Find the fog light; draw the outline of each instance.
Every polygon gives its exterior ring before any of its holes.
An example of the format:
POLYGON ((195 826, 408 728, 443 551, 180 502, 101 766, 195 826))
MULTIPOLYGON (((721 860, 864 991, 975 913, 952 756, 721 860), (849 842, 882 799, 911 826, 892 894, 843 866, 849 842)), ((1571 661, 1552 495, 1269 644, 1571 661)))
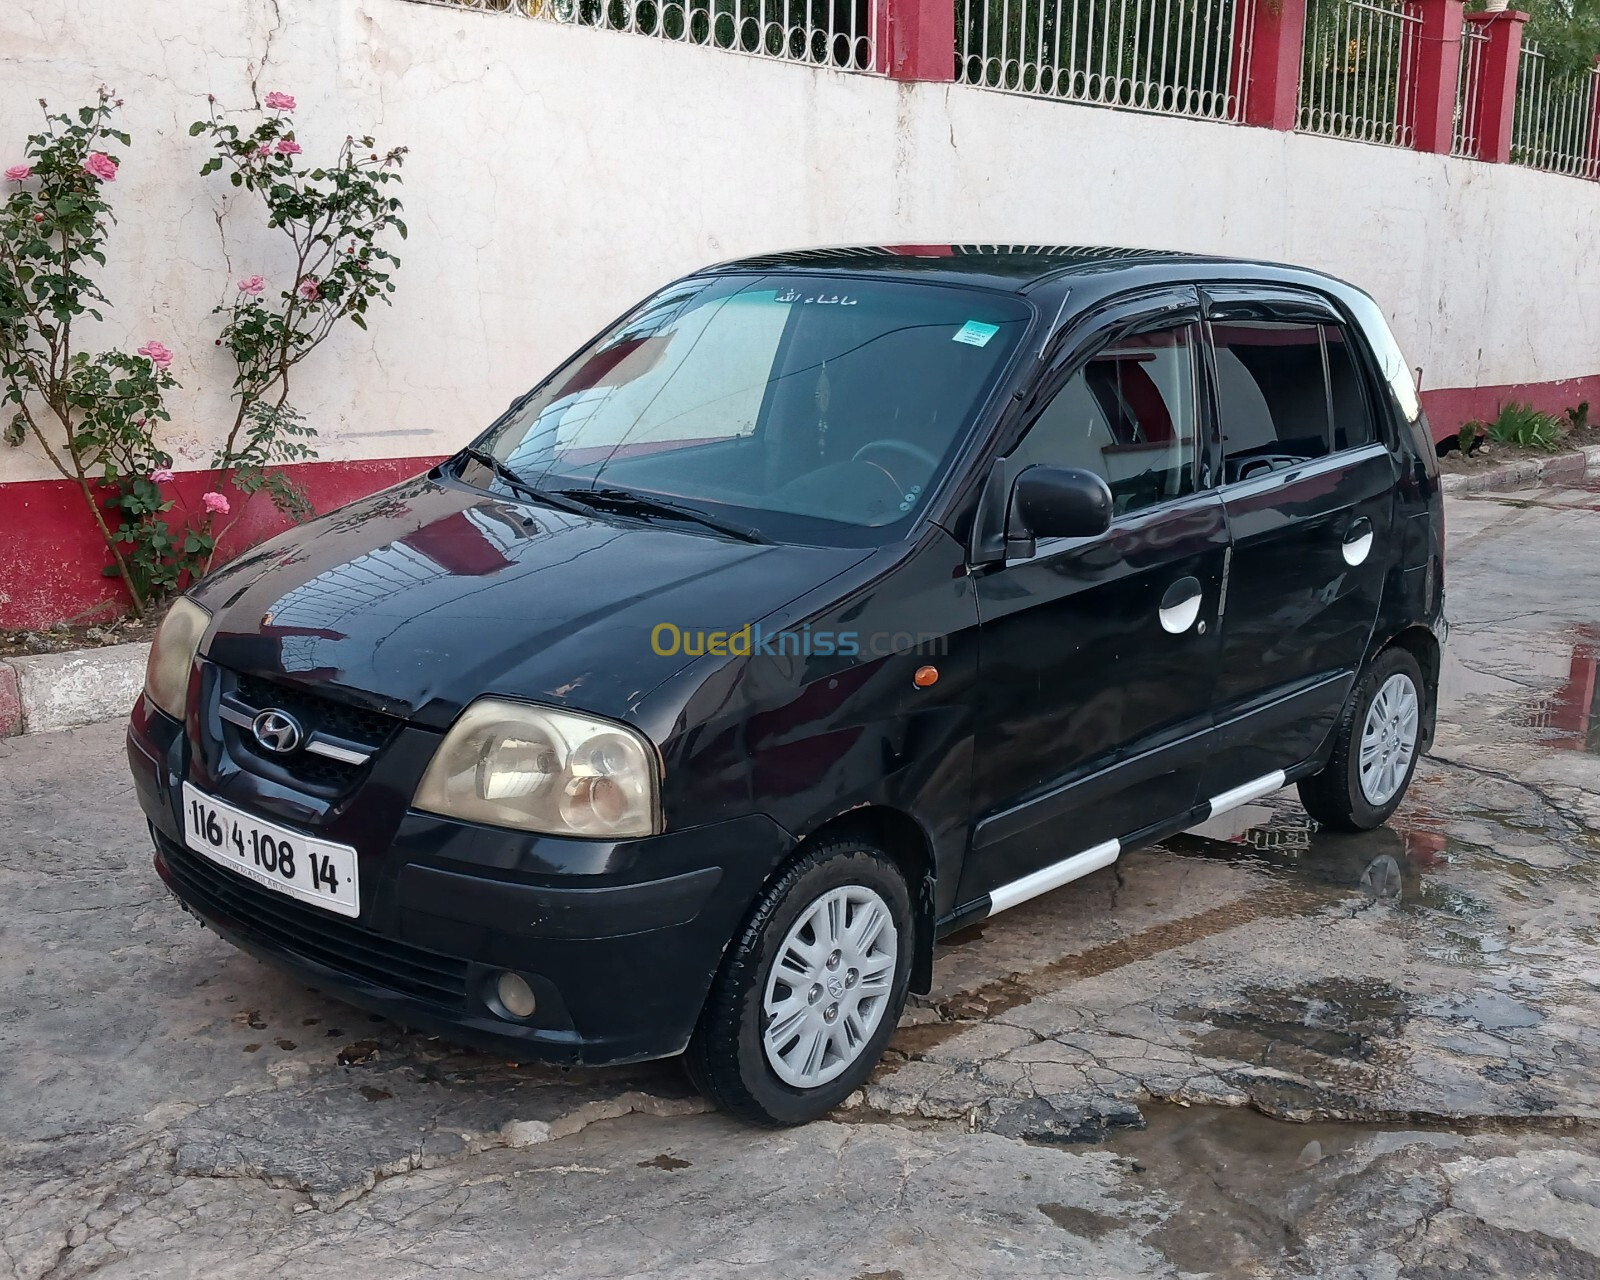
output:
POLYGON ((516 973, 502 972, 497 979, 496 992, 499 1001, 505 1010, 514 1017, 524 1019, 533 1015, 537 1006, 535 995, 527 981, 516 973))

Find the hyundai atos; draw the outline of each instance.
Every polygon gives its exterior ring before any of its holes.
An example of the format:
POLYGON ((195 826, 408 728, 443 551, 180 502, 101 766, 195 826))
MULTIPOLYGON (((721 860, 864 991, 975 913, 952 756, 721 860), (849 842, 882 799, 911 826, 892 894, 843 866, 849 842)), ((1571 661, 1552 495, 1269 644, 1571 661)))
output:
POLYGON ((1442 519, 1437 467, 1412 377, 1376 304, 1363 292, 1319 273, 1269 264, 1118 250, 922 246, 797 252, 724 264, 671 284, 607 328, 456 455, 420 476, 281 535, 197 584, 164 620, 127 741, 161 876, 188 909, 237 945, 367 1009, 511 1056, 600 1065, 685 1053, 692 1077, 717 1104, 759 1123, 819 1117, 862 1084, 893 1032, 908 991, 928 991, 938 937, 1108 865, 1126 853, 1294 782, 1310 815, 1333 828, 1370 829, 1394 811, 1431 736, 1442 631, 1442 519))

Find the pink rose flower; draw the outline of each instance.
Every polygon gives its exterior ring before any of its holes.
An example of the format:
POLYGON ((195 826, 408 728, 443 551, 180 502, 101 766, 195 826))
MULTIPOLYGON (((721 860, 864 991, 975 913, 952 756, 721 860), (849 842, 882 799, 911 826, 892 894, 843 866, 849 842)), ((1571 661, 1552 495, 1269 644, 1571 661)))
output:
POLYGON ((149 358, 155 366, 163 370, 167 369, 173 358, 173 352, 158 341, 152 340, 137 350, 137 354, 149 358))
POLYGON ((5 171, 5 178, 10 181, 21 182, 31 177, 32 171, 30 166, 25 164, 8 167, 5 171))
POLYGON ((277 154, 284 156, 300 154, 302 149, 298 143, 291 139, 285 138, 278 141, 275 148, 277 154))
POLYGON ((255 154, 259 158, 265 159, 271 157, 271 149, 267 144, 262 144, 257 150, 255 154))
POLYGON ((150 473, 149 479, 156 484, 163 484, 172 482, 174 479, 174 472, 169 468, 159 468, 150 473))
POLYGON ((91 152, 83 163, 83 170, 91 176, 106 182, 114 181, 117 175, 118 163, 102 152, 91 152))
POLYGON ((238 287, 241 292, 253 297, 261 294, 265 286, 264 278, 258 274, 238 282, 238 287))
POLYGON ((320 287, 317 278, 313 276, 307 276, 299 283, 298 290, 299 294, 307 301, 316 301, 320 294, 320 287))
POLYGON ((207 512, 227 515, 230 510, 230 502, 221 492, 211 491, 203 495, 201 501, 202 505, 207 512))
POLYGON ((296 99, 291 95, 274 91, 267 94, 265 100, 266 108, 273 110, 294 111, 296 107, 296 99))

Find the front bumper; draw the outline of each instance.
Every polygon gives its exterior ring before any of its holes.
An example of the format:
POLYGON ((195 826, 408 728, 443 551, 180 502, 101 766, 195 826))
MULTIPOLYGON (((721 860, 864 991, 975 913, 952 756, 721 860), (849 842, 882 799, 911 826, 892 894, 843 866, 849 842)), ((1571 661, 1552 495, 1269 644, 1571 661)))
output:
POLYGON ((793 844, 769 818, 753 815, 642 840, 614 844, 526 835, 417 813, 395 803, 395 780, 385 776, 383 759, 345 800, 321 808, 265 779, 227 767, 226 750, 191 749, 190 733, 140 700, 128 732, 128 754, 137 793, 155 840, 157 872, 187 909, 236 945, 323 990, 396 1021, 515 1058, 599 1065, 668 1056, 686 1046, 722 954, 763 881, 793 844), (349 920, 258 886, 185 848, 180 822, 183 779, 266 819, 357 846, 362 884, 362 915, 349 920), (498 974, 509 969, 524 976, 539 1004, 531 1018, 516 1021, 501 1011, 493 991, 498 974))

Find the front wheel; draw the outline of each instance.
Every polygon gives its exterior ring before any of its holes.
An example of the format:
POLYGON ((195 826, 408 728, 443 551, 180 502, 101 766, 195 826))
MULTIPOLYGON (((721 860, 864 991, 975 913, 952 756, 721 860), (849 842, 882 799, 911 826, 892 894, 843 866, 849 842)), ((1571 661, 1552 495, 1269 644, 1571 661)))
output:
POLYGON ((1350 832, 1371 830, 1385 822, 1402 801, 1419 759, 1423 704, 1422 673, 1413 655, 1396 647, 1381 654, 1364 672, 1336 727, 1334 752, 1324 769, 1298 783, 1299 795, 1309 815, 1328 828, 1350 832))
POLYGON ((799 1124, 825 1115, 865 1082, 897 1025, 905 998, 914 939, 909 893, 901 872, 883 852, 862 839, 828 840, 797 860, 763 893, 723 962, 685 1059, 696 1086, 719 1107, 754 1123, 773 1126, 799 1124))

